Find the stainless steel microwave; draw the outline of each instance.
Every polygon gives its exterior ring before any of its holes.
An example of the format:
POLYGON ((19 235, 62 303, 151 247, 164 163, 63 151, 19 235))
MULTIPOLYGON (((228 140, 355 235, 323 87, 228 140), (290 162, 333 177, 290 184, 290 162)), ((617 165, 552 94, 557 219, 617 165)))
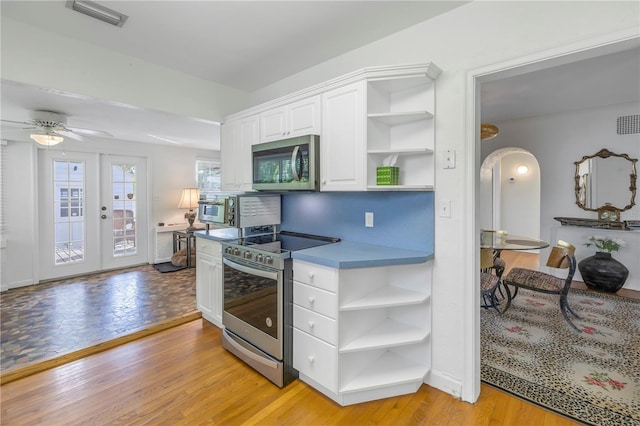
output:
POLYGON ((220 195, 208 200, 199 200, 198 219, 202 223, 224 227, 244 228, 248 227, 277 225, 281 223, 281 196, 278 194, 249 194, 225 195, 220 195))
POLYGON ((297 190, 308 191, 319 191, 319 135, 306 135, 298 137, 254 145, 252 147, 253 182, 252 186, 253 190, 277 191, 293 191, 297 190))

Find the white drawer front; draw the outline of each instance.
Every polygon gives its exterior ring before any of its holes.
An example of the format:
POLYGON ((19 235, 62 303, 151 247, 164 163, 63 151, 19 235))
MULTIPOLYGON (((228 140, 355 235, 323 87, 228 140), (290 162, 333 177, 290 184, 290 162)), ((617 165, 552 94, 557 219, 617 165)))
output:
POLYGON ((338 272, 336 269, 302 261, 294 260, 293 265, 293 276, 294 280, 330 291, 335 292, 337 291, 338 281, 338 272))
POLYGON ((299 371, 327 388, 333 392, 337 392, 337 352, 334 346, 330 345, 299 330, 294 328, 293 333, 293 367, 299 371))
POLYGON ((303 308, 297 305, 293 305, 293 326, 313 336, 323 340, 335 346, 337 342, 337 324, 336 320, 324 316, 303 308))
POLYGON ((321 314, 329 317, 333 319, 337 319, 338 307, 337 296, 333 293, 327 291, 294 281, 293 288, 293 302, 295 304, 321 314))

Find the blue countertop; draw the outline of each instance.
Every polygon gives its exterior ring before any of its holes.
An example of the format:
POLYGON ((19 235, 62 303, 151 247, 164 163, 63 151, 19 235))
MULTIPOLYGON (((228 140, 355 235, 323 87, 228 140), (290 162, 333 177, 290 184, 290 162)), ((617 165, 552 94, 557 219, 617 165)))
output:
POLYGON ((395 265, 423 263, 429 260, 433 259, 433 253, 427 252, 408 250, 398 248, 344 241, 340 242, 293 252, 292 258, 341 269, 371 267, 395 265))
POLYGON ((200 237, 216 241, 222 241, 235 239, 239 238, 238 232, 238 228, 219 228, 217 229, 212 229, 208 231, 206 230, 202 230, 194 232, 195 237, 200 237))

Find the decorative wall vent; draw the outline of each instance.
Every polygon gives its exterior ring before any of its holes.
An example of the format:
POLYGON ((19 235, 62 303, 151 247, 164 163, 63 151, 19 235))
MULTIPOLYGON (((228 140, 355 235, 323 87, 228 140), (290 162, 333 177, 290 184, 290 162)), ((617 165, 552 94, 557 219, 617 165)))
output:
POLYGON ((621 116, 617 118, 617 134, 621 135, 630 134, 640 133, 640 115, 630 115, 626 116, 621 116))

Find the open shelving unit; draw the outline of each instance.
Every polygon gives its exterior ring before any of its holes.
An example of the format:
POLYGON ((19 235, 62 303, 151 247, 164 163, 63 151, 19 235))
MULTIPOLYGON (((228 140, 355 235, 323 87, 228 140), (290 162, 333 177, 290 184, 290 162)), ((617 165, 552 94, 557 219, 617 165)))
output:
POLYGON ((439 72, 430 71, 406 75, 374 78, 367 79, 367 190, 434 190, 434 165, 435 133, 434 128, 435 86, 434 81, 439 72), (383 165, 384 160, 391 156, 397 156, 396 165, 400 173, 398 185, 377 185, 376 180, 376 169, 383 165))

